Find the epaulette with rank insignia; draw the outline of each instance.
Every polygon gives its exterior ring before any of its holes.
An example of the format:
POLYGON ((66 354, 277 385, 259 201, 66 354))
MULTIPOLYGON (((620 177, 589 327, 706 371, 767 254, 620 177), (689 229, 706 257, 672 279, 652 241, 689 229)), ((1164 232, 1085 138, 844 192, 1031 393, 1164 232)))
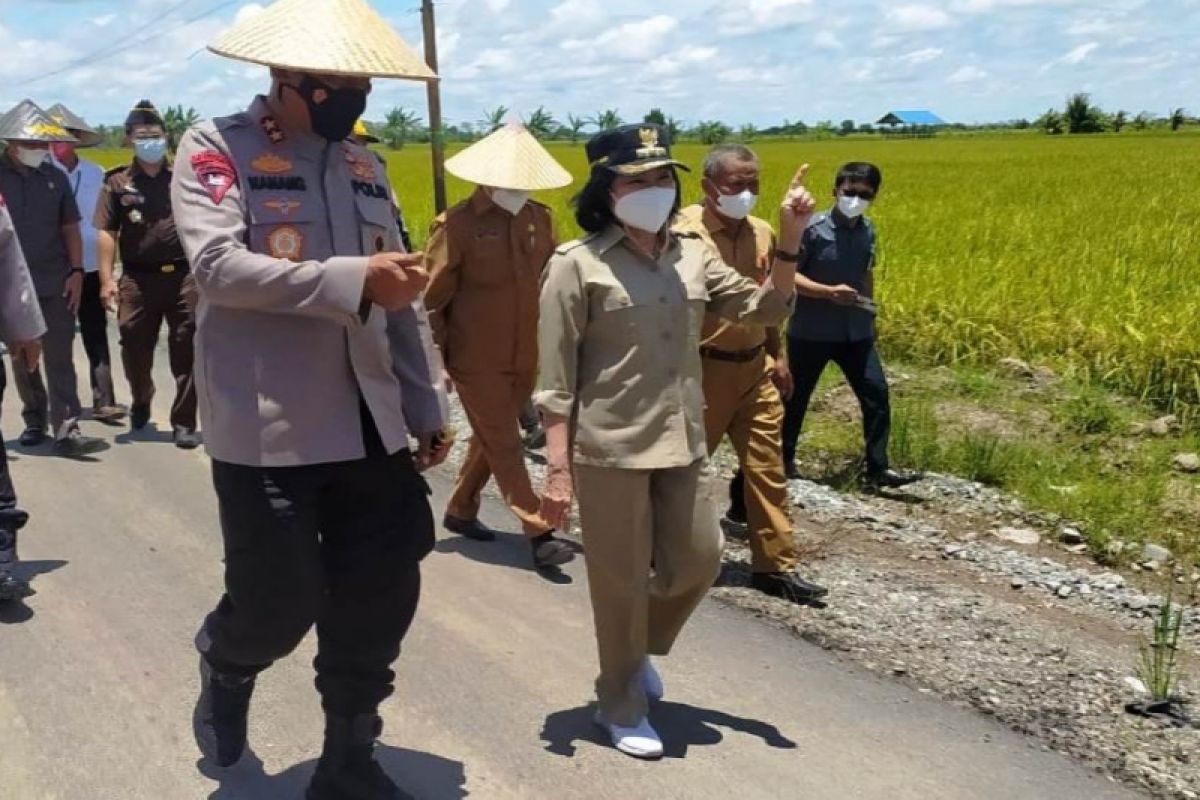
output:
POLYGON ((105 171, 104 176, 106 179, 126 170, 129 165, 127 164, 122 164, 109 169, 105 171))
POLYGON ((573 240, 560 245, 555 250, 555 254, 564 255, 596 239, 600 234, 600 232, 596 232, 579 239, 573 240))

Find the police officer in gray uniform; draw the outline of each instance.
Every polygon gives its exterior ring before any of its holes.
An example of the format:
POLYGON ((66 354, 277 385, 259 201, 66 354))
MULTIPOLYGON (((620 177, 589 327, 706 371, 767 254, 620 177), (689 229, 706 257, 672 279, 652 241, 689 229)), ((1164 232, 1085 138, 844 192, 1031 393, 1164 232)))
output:
MULTIPOLYGON (((40 339, 46 330, 33 282, 24 259, 4 197, 0 194, 0 337, 11 353, 15 369, 30 371, 37 366, 41 351, 40 339)), ((0 436, 0 601, 19 600, 33 593, 27 582, 14 574, 11 569, 17 560, 17 532, 28 522, 28 514, 17 507, 17 499, 9 472, 6 449, 0 436)), ((6 385, 6 370, 0 361, 0 400, 6 385)))
POLYGON ((378 800, 405 797, 372 756, 382 725, 377 706, 394 691, 392 665, 417 608, 421 561, 435 542, 427 486, 419 471, 442 461, 448 448, 440 369, 419 295, 427 282, 419 254, 403 255, 386 176, 371 153, 346 139, 365 106, 371 76, 434 77, 424 64, 364 1, 282 0, 233 28, 209 48, 218 54, 271 66, 270 94, 256 98, 245 112, 199 124, 182 137, 171 190, 175 221, 198 287, 195 373, 225 545, 225 593, 197 635, 202 683, 194 721, 203 755, 221 767, 235 764, 246 747, 246 717, 256 675, 292 651, 315 623, 317 629, 316 684, 326 716, 324 749, 307 794, 308 800, 378 800))

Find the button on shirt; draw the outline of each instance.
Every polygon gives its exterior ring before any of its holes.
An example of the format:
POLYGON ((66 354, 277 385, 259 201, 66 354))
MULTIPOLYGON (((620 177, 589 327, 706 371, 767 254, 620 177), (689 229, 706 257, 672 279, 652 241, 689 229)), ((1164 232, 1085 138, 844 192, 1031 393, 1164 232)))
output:
POLYGON ((509 372, 532 374, 537 368, 538 295, 543 271, 556 246, 550 211, 543 205, 529 201, 515 216, 497 206, 482 187, 477 189, 471 198, 453 207, 434 223, 426 250, 426 265, 431 277, 425 298, 436 340, 450 373, 509 372))
POLYGON ((175 225, 170 195, 173 172, 170 165, 164 162, 160 170, 153 176, 145 172, 136 160, 129 165, 106 172, 93 220, 94 229, 111 232, 117 237, 121 262, 127 270, 152 269, 184 260, 185 256, 175 225))
MULTIPOLYGON (((770 224, 763 220, 752 216, 737 224, 724 220, 705 205, 694 205, 682 210, 677 227, 697 232, 718 251, 726 264, 757 283, 763 283, 769 275, 770 265, 775 246, 775 236, 770 224)), ((765 326, 737 323, 725 320, 715 314, 707 313, 701 335, 701 346, 734 353, 750 350, 765 345, 767 333, 765 326)))
POLYGON ((104 171, 99 165, 78 157, 74 169, 70 169, 51 155, 54 165, 64 172, 83 221, 81 225, 81 235, 83 243, 83 267, 88 272, 98 271, 97 238, 96 231, 91 222, 94 218, 97 201, 104 181, 104 171))
POLYGON ((583 464, 634 469, 656 469, 686 466, 706 457, 699 339, 706 311, 733 321, 762 325, 781 324, 791 307, 791 297, 737 274, 696 233, 674 233, 657 260, 637 250, 619 227, 614 227, 559 248, 549 263, 541 295, 540 358, 540 389, 535 402, 546 413, 573 419, 574 461, 583 464))
MULTIPOLYGON (((875 231, 870 221, 864 217, 856 224, 852 224, 839 214, 832 211, 816 215, 803 236, 803 256, 797 272, 819 283, 829 285, 847 284, 861 293, 865 293, 875 258, 875 231)), ((788 332, 790 338, 808 341, 847 342, 867 340, 875 337, 875 316, 855 306, 844 306, 825 300, 798 296, 788 332)))
POLYGON ((17 169, 7 157, 0 155, 0 195, 4 195, 39 298, 63 293, 71 267, 62 230, 63 226, 79 222, 80 216, 64 172, 45 162, 36 169, 17 169))

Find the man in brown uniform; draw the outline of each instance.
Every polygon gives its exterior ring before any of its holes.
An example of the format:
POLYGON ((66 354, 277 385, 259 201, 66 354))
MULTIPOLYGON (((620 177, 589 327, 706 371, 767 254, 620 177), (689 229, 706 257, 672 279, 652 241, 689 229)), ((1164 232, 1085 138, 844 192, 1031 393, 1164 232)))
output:
POLYGON ((502 494, 531 543, 536 568, 569 562, 574 552, 553 534, 553 528, 540 515, 540 500, 531 487, 517 425, 519 411, 527 403, 536 380, 538 303, 541 276, 556 244, 551 214, 545 206, 528 200, 529 191, 566 186, 572 179, 521 124, 507 125, 446 162, 446 171, 478 185, 473 195, 435 220, 425 255, 431 281, 425 298, 436 340, 474 432, 443 522, 447 530, 478 540, 492 540, 495 534, 478 520, 482 490, 493 474, 502 494))
MULTIPOLYGON (((789 513, 787 483, 782 460, 780 430, 784 410, 777 383, 787 388, 787 371, 779 352, 778 329, 728 322, 708 313, 701 332, 701 348, 707 444, 710 455, 728 434, 742 466, 744 496, 753 569, 752 586, 765 593, 797 602, 809 602, 824 596, 828 591, 794 573, 797 557, 789 513)), ((742 274, 760 282, 766 280, 776 240, 769 222, 749 215, 758 196, 760 165, 754 153, 742 145, 724 145, 714 148, 705 160, 703 184, 705 202, 682 210, 679 227, 698 233, 719 251, 724 261, 742 274)))
POLYGON ((131 164, 107 171, 93 222, 97 230, 102 299, 110 309, 117 308, 122 359, 132 392, 131 427, 139 431, 149 422, 155 388, 152 375, 154 354, 164 318, 168 327, 169 361, 176 383, 176 396, 170 413, 174 442, 180 449, 194 449, 200 442, 196 431, 197 399, 193 376, 193 336, 195 324, 196 288, 175 227, 170 195, 172 168, 166 159, 167 141, 163 119, 149 101, 143 101, 129 113, 125 123, 126 133, 136 152, 131 164), (119 248, 123 271, 119 284, 114 279, 114 261, 119 248))

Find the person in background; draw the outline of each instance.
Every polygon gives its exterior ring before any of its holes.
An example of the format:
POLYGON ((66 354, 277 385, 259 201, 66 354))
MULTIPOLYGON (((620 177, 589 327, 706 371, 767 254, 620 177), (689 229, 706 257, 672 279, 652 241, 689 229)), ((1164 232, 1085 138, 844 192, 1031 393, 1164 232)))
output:
POLYGON ((280 0, 235 25, 209 48, 216 54, 270 67, 271 84, 244 112, 198 124, 185 134, 178 150, 172 192, 176 223, 196 276, 200 296, 196 341, 200 405, 225 544, 225 592, 196 635, 202 681, 193 719, 197 742, 208 761, 223 768, 238 762, 246 748, 248 714, 257 675, 290 654, 316 626, 316 685, 325 715, 324 747, 305 795, 306 800, 396 800, 406 796, 374 757, 383 724, 378 707, 394 690, 393 664, 418 607, 422 561, 436 541, 427 484, 420 473, 444 461, 449 449, 441 374, 420 295, 426 284, 421 254, 403 254, 392 211, 388 178, 369 151, 348 139, 372 89, 372 76, 435 80, 436 76, 365 0, 280 0))
POLYGON ((874 271, 877 241, 874 227, 865 213, 881 191, 882 173, 874 164, 855 162, 844 165, 837 173, 834 190, 835 207, 814 217, 804 235, 802 256, 796 279, 798 299, 788 330, 789 361, 795 385, 794 393, 787 402, 782 431, 783 456, 789 477, 800 477, 795 462, 797 444, 811 397, 827 364, 832 361, 841 369, 858 399, 862 410, 865 445, 866 483, 875 488, 899 487, 917 480, 920 476, 891 470, 888 457, 890 410, 888 385, 876 347, 876 307, 874 301, 874 271))
POLYGON ((506 503, 520 521, 537 568, 563 564, 574 558, 574 551, 554 534, 554 527, 540 515, 540 501, 531 484, 516 421, 533 388, 537 369, 538 294, 544 268, 556 244, 550 209, 529 199, 530 192, 567 186, 572 178, 521 124, 514 121, 448 160, 446 171, 477 185, 471 197, 451 208, 433 223, 425 259, 431 281, 425 297, 436 341, 474 433, 443 519, 445 529, 473 539, 487 541, 496 535, 478 519, 483 489, 493 475, 506 503))
POLYGON ((0 192, 5 198, 33 281, 47 329, 43 341, 46 377, 44 382, 40 370, 14 369, 14 377, 23 405, 25 429, 20 438, 22 447, 34 447, 44 442, 50 430, 55 454, 73 458, 104 448, 102 441, 83 436, 78 423, 81 411, 73 349, 84 274, 79 212, 65 174, 51 164, 49 146, 55 143, 74 143, 78 141, 30 100, 24 100, 0 119, 0 139, 8 142, 0 162, 0 192))
POLYGON ((116 403, 112 372, 107 313, 100 295, 101 286, 97 250, 97 234, 91 223, 104 180, 104 170, 94 162, 78 157, 77 148, 96 147, 104 138, 60 102, 46 111, 49 115, 79 141, 78 145, 63 142, 52 144, 50 148, 53 163, 65 173, 81 216, 81 233, 83 241, 83 263, 85 272, 78 316, 80 334, 89 365, 93 404, 93 418, 107 424, 119 424, 127 410, 116 403))
MULTIPOLYGON (((752 586, 766 594, 801 603, 819 600, 828 591, 794 572, 798 561, 781 450, 780 428, 784 412, 780 392, 791 393, 786 358, 781 357, 779 329, 727 321, 710 312, 705 317, 700 340, 708 453, 710 457, 727 435, 737 455, 743 480, 733 482, 743 492, 735 505, 746 510, 747 531, 752 557, 752 586)), ((757 156, 744 145, 719 145, 711 150, 704 162, 703 203, 682 210, 678 227, 696 232, 719 252, 726 264, 758 283, 765 282, 775 249, 775 238, 770 223, 750 214, 758 200, 761 168, 757 156)))
MULTIPOLYGON (((41 338, 46 329, 37 297, 4 197, 0 194, 0 341, 4 342, 12 357, 14 369, 30 371, 36 368, 41 354, 41 338)), ((17 534, 28 522, 29 515, 18 507, 4 443, 0 436, 0 602, 20 600, 34 593, 27 581, 13 573, 13 568, 18 561, 17 534)), ((6 370, 0 360, 0 403, 6 386, 6 370)))
POLYGON ((126 138, 135 150, 131 163, 108 170, 92 222, 98 234, 102 303, 117 312, 123 363, 132 394, 131 429, 140 430, 150 422, 154 394, 153 363, 161 329, 165 320, 168 333, 168 354, 176 391, 170 414, 174 444, 181 449, 194 449, 200 444, 197 428, 197 398, 193 371, 196 286, 175 226, 170 194, 173 171, 167 156, 168 142, 163 119, 150 101, 144 99, 128 113, 125 123, 126 138), (115 261, 119 251, 123 271, 119 283, 114 277, 115 261))
POLYGON ((577 491, 600 664, 597 722, 621 752, 640 758, 660 758, 664 746, 648 719, 648 700, 663 697, 664 685, 648 656, 666 654, 718 574, 723 539, 700 475, 707 454, 699 338, 706 311, 739 323, 781 324, 791 308, 800 237, 814 204, 797 176, 781 206, 779 242, 763 286, 729 268, 697 233, 671 231, 670 220, 679 207, 680 185, 664 127, 648 123, 624 126, 595 135, 586 146, 591 178, 576 199, 576 220, 589 236, 558 248, 549 265, 541 297, 540 390, 536 397, 547 431, 548 470, 542 511, 547 522, 565 530, 577 491))

